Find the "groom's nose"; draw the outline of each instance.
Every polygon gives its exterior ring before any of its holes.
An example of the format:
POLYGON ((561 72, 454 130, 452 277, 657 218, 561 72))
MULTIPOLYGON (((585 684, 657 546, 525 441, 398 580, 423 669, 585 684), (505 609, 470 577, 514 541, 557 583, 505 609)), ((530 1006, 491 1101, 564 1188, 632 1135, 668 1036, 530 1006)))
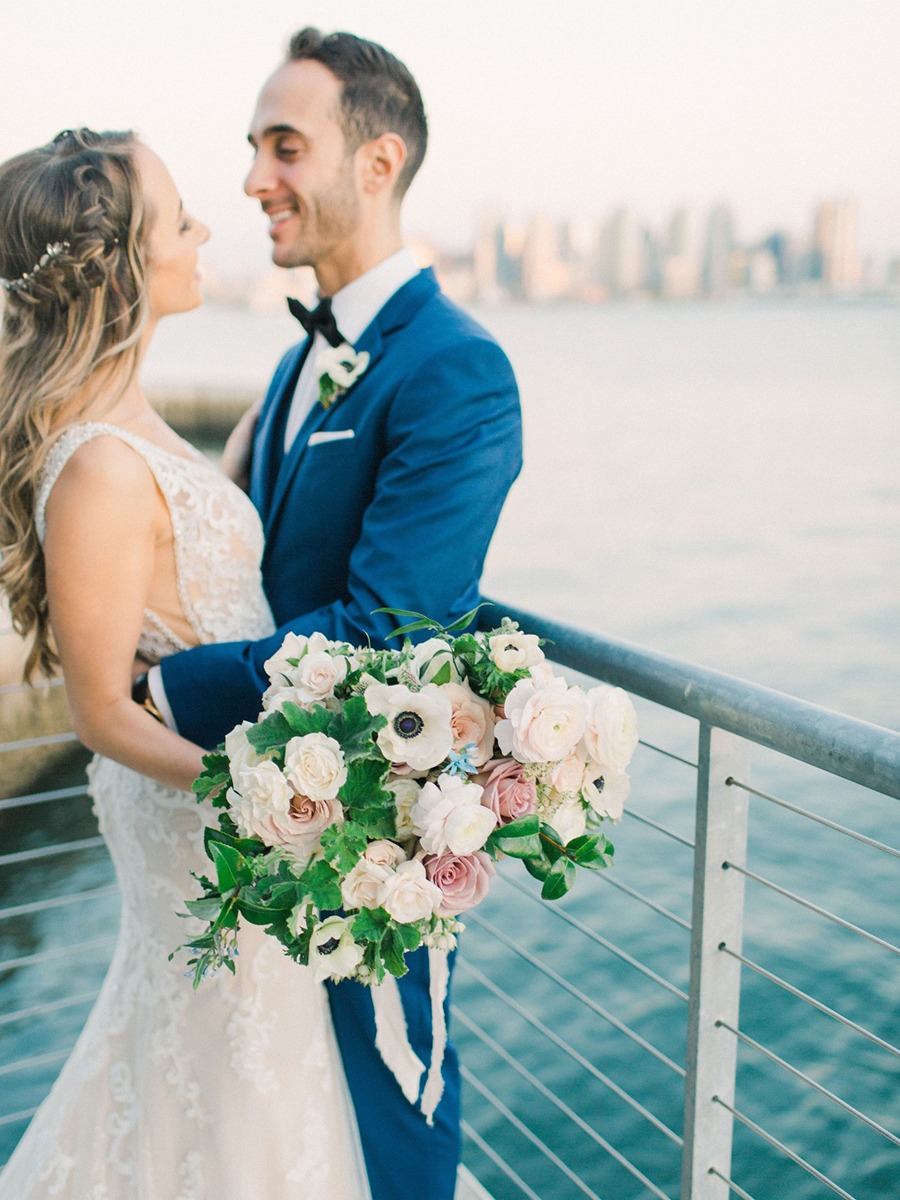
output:
POLYGON ((255 156, 244 181, 244 190, 247 195, 253 197, 259 197, 272 190, 275 184, 270 157, 262 152, 258 152, 255 156))

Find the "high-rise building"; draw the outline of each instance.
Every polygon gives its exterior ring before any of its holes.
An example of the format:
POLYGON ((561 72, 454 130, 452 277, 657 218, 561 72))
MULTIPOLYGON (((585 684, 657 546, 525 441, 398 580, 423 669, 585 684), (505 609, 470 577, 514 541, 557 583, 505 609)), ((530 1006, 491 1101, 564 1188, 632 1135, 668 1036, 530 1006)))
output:
POLYGON ((826 199, 817 207, 814 228, 814 244, 820 268, 822 281, 828 286, 835 289, 853 288, 859 286, 861 279, 861 259, 858 241, 858 201, 850 197, 826 199))
POLYGON ((560 227, 547 214, 535 214, 526 226, 522 258, 523 291, 526 299, 538 301, 562 298, 568 291, 570 276, 568 264, 563 260, 560 227))
POLYGON ((703 257, 702 276, 702 289, 704 294, 711 297, 721 297, 728 289, 729 262, 732 251, 735 247, 734 224, 730 208, 720 204, 711 211, 708 217, 703 257))
POLYGON ((671 217, 665 242, 662 269, 662 291, 665 296, 675 298, 684 298, 696 296, 699 286, 699 257, 693 236, 690 217, 687 209, 682 207, 676 210, 671 217))

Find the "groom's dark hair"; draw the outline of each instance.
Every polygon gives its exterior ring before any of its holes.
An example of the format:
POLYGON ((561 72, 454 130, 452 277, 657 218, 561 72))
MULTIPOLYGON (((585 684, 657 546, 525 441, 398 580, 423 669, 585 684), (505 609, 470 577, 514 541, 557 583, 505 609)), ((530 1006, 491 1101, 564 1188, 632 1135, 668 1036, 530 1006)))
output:
POLYGON ((407 149, 407 158, 397 179, 396 192, 399 198, 404 195, 424 159, 427 143, 427 124, 420 91, 411 73, 403 63, 377 43, 343 32, 324 34, 315 27, 306 27, 297 32, 289 43, 287 61, 316 60, 326 67, 343 83, 340 119, 349 154, 363 144, 385 133, 395 133, 403 139, 407 149))

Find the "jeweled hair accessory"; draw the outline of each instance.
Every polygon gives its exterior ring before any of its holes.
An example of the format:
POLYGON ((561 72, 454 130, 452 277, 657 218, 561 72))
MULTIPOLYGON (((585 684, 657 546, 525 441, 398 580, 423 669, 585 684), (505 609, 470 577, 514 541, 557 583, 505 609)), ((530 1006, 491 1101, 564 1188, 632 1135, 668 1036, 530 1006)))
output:
POLYGON ((14 279, 0 278, 0 285, 6 292, 14 292, 27 291, 33 280, 55 259, 70 249, 70 243, 64 242, 48 243, 45 252, 31 270, 14 279))

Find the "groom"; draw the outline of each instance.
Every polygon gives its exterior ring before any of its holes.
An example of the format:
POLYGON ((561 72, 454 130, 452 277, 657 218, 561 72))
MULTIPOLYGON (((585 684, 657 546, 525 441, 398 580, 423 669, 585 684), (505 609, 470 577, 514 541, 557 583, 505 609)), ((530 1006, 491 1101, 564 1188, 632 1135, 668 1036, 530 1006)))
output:
MULTIPOLYGON (((244 187, 268 217, 273 259, 279 267, 313 266, 321 297, 332 297, 331 312, 318 312, 307 336, 281 359, 261 409, 252 456, 250 493, 265 526, 264 584, 279 630, 263 642, 204 646, 166 659, 150 687, 169 708, 180 733, 211 747, 239 720, 256 717, 267 681, 263 667, 288 631, 380 646, 398 622, 372 611, 384 606, 415 610, 448 624, 478 604, 480 572, 504 499, 521 466, 521 424, 516 386, 507 358, 487 333, 443 296, 431 270, 418 271, 400 236, 400 203, 426 152, 427 127, 418 86, 404 65, 380 46, 343 32, 326 36, 308 27, 292 38, 287 60, 263 86, 249 132, 255 158, 244 187), (325 408, 315 360, 334 341, 346 341, 368 359, 364 371, 325 408)), ((343 982, 329 989, 334 1022, 355 1109, 375 1200, 451 1200, 459 1156, 459 1077, 452 1047, 445 1058, 445 1091, 432 1128, 405 1098, 376 1048, 371 995, 357 983, 343 982)), ((431 1026, 427 954, 409 956, 410 973, 399 982, 411 1044, 424 1063, 431 1058, 431 1026)))

